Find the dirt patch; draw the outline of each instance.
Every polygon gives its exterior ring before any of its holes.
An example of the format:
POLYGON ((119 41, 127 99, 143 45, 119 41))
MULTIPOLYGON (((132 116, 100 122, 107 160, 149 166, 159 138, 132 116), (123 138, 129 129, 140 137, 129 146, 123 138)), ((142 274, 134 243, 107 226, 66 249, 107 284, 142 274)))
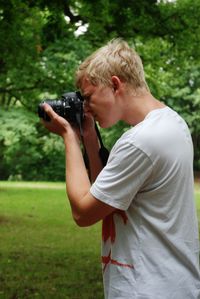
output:
POLYGON ((20 222, 20 219, 13 218, 8 216, 2 215, 0 215, 0 225, 4 225, 17 224, 20 222))
POLYGON ((3 224, 7 224, 11 222, 9 218, 9 217, 1 215, 0 216, 0 225, 3 224))

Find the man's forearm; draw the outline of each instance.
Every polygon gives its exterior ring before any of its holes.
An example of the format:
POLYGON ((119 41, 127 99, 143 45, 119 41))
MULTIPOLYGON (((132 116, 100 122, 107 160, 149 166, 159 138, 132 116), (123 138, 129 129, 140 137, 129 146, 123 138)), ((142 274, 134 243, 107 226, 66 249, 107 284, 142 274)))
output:
POLYGON ((71 134, 71 136, 67 136, 64 140, 66 153, 66 184, 67 192, 70 202, 74 218, 79 215, 81 207, 80 203, 82 199, 89 191, 91 185, 89 179, 87 171, 84 162, 78 139, 76 138, 75 134, 71 134))

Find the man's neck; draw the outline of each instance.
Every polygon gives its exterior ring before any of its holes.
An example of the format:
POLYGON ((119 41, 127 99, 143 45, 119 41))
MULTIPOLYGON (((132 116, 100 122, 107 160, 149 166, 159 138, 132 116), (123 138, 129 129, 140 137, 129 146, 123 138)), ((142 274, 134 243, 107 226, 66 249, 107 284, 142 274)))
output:
POLYGON ((135 125, 139 123, 144 120, 148 113, 154 110, 159 109, 166 107, 166 105, 155 98, 149 92, 145 92, 145 93, 137 95, 129 94, 129 96, 125 98, 123 112, 124 110, 123 116, 123 120, 127 123, 131 125, 135 125))

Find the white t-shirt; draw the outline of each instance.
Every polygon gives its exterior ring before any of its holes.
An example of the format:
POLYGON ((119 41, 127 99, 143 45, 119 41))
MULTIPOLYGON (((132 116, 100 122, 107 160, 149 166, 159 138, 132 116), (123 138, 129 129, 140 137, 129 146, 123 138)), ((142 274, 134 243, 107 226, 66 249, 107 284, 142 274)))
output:
POLYGON ((107 204, 118 209, 103 221, 102 259, 105 299, 200 299, 199 251, 198 228, 194 203, 193 184, 193 147, 189 130, 183 119, 169 107, 150 111, 143 121, 122 135, 113 147, 107 164, 97 178, 90 190, 93 196, 107 204))

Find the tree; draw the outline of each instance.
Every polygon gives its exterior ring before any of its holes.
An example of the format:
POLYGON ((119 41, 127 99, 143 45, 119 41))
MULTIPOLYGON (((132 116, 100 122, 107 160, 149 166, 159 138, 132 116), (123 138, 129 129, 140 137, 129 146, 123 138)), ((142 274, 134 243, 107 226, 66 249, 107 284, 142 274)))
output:
POLYGON ((65 179, 65 167, 64 146, 62 141, 58 136, 47 133, 39 123, 37 116, 30 112, 27 112, 23 107, 10 110, 0 110, 0 125, 1 129, 0 140, 0 145, 1 161, 4 161, 0 165, 0 180, 14 179, 21 180, 45 180, 43 179, 54 181, 60 180, 60 181, 65 179))
POLYGON ((33 111, 36 105, 43 96, 58 96, 64 91, 74 89, 74 72, 75 68, 82 57, 83 53, 87 53, 88 44, 83 42, 74 42, 75 38, 71 29, 71 25, 66 23, 63 12, 58 10, 59 1, 55 6, 50 2, 47 7, 43 1, 43 11, 38 4, 25 1, 14 0, 12 1, 1 1, 0 11, 1 15, 0 22, 1 26, 0 35, 0 40, 2 47, 0 58, 0 105, 7 107, 20 103, 33 111), (49 10, 48 6, 54 10, 49 10))
MULTIPOLYGON (((199 24, 200 14, 200 0, 178 0, 173 2, 152 0, 143 0, 139 1, 127 0, 110 1, 106 0, 79 0, 75 1, 69 0, 48 1, 44 0, 8 0, 0 0, 0 40, 1 44, 0 65, 0 107, 6 108, 0 111, 1 117, 4 123, 1 127, 0 138, 0 152, 4 154, 4 159, 0 169, 6 179, 12 173, 16 174, 21 173, 23 178, 30 179, 42 178, 33 171, 37 168, 38 163, 42 163, 45 177, 49 179, 62 179, 59 175, 59 160, 58 156, 60 145, 55 136, 50 135, 38 125, 37 110, 38 103, 47 98, 56 99, 64 92, 74 90, 74 73, 77 66, 83 59, 97 48, 112 38, 119 36, 126 39, 139 53, 144 63, 147 81, 154 95, 179 112, 186 120, 190 127, 195 147, 195 168, 200 170, 200 129, 199 122, 200 100, 199 77, 200 67, 199 56, 200 28, 199 24), (31 169, 30 177, 25 176, 28 159, 19 158, 17 163, 14 154, 15 150, 21 157, 27 143, 33 150, 31 156, 35 164, 31 169), (32 140, 20 133, 20 127, 30 129, 32 140), (10 136, 17 136, 20 142, 6 143, 10 136), (86 32, 82 35, 78 35, 76 30, 84 27, 86 32), (55 168, 52 161, 56 160, 57 175, 53 175, 55 168), (15 133, 6 132, 7 128, 15 133), (18 170, 13 166, 18 164, 18 170), (23 106, 26 110, 19 110, 23 106), (18 123, 13 120, 18 118, 18 123), (34 121, 29 120, 32 116, 34 121)), ((112 146, 115 141, 127 128, 126 124, 120 123, 118 125, 102 133, 108 147, 112 146)))

